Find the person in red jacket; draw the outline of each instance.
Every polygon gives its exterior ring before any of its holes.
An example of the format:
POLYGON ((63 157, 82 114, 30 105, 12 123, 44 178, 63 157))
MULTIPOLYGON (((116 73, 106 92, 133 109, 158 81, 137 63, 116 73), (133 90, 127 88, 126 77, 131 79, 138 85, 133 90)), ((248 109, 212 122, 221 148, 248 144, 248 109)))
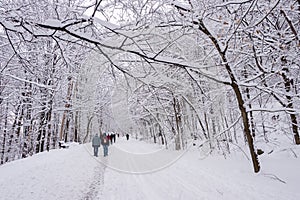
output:
POLYGON ((111 138, 111 137, 109 133, 106 133, 107 138, 110 142, 111 138))
POLYGON ((101 138, 101 143, 103 147, 103 149, 104 157, 108 156, 108 151, 109 141, 108 134, 104 133, 101 138))

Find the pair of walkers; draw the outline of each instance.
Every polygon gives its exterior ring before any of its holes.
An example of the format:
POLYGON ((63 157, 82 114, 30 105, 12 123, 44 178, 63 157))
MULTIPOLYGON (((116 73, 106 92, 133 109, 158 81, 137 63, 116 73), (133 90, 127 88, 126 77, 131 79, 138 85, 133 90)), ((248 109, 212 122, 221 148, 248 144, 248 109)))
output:
POLYGON ((104 133, 104 134, 99 137, 98 134, 95 135, 92 140, 92 146, 94 149, 94 156, 98 157, 98 148, 100 147, 100 143, 103 147, 103 149, 104 157, 108 156, 108 152, 109 140, 107 136, 108 135, 104 133))

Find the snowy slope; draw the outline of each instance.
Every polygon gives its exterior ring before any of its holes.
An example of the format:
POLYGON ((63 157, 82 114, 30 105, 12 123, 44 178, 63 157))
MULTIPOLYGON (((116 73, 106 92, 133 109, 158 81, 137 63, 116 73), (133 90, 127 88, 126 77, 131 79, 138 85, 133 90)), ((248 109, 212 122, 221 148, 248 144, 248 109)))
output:
MULTIPOLYGON (((300 199, 299 187, 297 184, 300 177, 300 160, 286 151, 275 152, 261 156, 262 170, 259 174, 253 174, 251 163, 240 153, 232 154, 227 160, 220 156, 213 156, 202 159, 196 147, 191 146, 188 151, 174 152, 165 150, 158 146, 135 140, 127 140, 119 139, 116 144, 110 146, 109 157, 102 158, 102 148, 98 158, 92 156, 90 144, 82 145, 73 144, 69 149, 62 149, 38 154, 32 157, 5 164, 0 167, 0 200, 7 200, 22 199, 26 200, 83 199, 113 199, 138 200, 142 199, 157 200, 175 199, 204 200, 234 199, 247 200, 296 200, 300 199)), ((293 152, 300 156, 300 148, 293 145, 293 152)))
POLYGON ((78 199, 85 194, 94 175, 94 171, 99 167, 98 163, 88 154, 83 145, 70 146, 70 149, 53 150, 49 152, 44 152, 25 159, 19 160, 0 166, 0 199, 3 200, 24 199, 28 200, 43 199, 56 199, 60 200, 65 199, 78 199))

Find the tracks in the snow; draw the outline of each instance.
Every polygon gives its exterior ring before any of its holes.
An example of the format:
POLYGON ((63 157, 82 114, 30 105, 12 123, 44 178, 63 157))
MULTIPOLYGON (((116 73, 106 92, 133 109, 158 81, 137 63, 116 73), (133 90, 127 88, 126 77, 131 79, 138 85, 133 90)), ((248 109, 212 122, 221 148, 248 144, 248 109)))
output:
POLYGON ((82 199, 83 200, 96 200, 97 197, 102 194, 103 190, 104 182, 104 174, 106 166, 102 164, 100 164, 96 166, 94 172, 94 178, 93 182, 89 185, 87 193, 86 193, 82 199))

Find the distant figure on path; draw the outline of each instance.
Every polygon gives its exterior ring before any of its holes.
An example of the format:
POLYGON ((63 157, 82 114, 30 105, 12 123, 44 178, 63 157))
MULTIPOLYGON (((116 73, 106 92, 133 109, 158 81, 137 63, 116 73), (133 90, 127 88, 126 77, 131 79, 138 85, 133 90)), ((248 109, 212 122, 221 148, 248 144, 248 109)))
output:
POLYGON ((108 153, 109 139, 108 137, 105 132, 102 136, 101 141, 101 143, 103 147, 104 157, 107 156, 108 156, 108 153))
POLYGON ((111 135, 108 133, 106 133, 107 138, 110 142, 111 138, 111 135))
POLYGON ((127 132, 126 137, 126 139, 129 140, 129 134, 127 132))
POLYGON ((100 138, 97 133, 93 138, 92 141, 92 146, 94 149, 94 156, 98 157, 98 149, 100 146, 101 140, 100 142, 100 138))
POLYGON ((110 144, 113 144, 113 136, 112 132, 109 136, 110 142, 110 144))
POLYGON ((117 142, 116 141, 116 134, 114 132, 112 135, 113 143, 117 142))

